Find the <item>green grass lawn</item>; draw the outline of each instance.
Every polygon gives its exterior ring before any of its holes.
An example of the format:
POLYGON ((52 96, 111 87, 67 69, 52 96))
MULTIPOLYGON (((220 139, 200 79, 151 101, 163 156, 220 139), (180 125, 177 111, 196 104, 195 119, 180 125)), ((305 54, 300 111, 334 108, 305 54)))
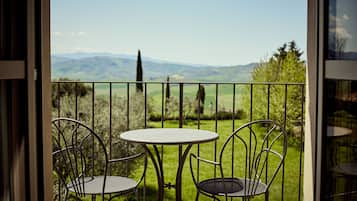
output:
MULTIPOLYGON (((288 149, 285 166, 285 171, 284 200, 297 200, 298 198, 299 159, 299 150, 295 147, 289 147, 288 149)), ((175 183, 175 179, 177 164, 178 150, 178 146, 164 146, 164 172, 165 182, 175 183)), ((189 158, 187 158, 184 167, 182 178, 182 182, 183 188, 182 187, 183 200, 193 200, 196 194, 196 190, 193 182, 189 168, 189 158)), ((149 161, 146 178, 147 188, 147 200, 156 200, 156 190, 157 182, 154 168, 150 160, 149 161)), ((220 136, 217 142, 217 152, 219 152, 221 146, 227 137, 232 131, 232 121, 218 121, 218 132, 220 136)), ((281 170, 270 189, 270 200, 281 200, 282 178, 281 170)), ((214 142, 200 144, 200 156, 212 160, 214 159, 214 142)), ((207 167, 202 164, 200 167, 200 178, 207 178, 213 176, 213 169, 207 166, 207 167)), ((201 129, 215 131, 215 125, 214 121, 201 121, 201 129)), ((175 189, 165 189, 165 200, 175 200, 175 189)), ((178 121, 166 121, 163 127, 178 127, 178 121)), ((197 122, 189 122, 183 127, 188 128, 197 128, 197 122)), ((236 120, 235 122, 236 128, 246 122, 246 120, 236 120)), ((149 126, 156 127, 161 127, 161 122, 151 122, 149 126)), ((197 145, 194 145, 191 150, 192 154, 197 152, 197 145)), ((199 200, 213 200, 201 195, 199 200)), ((264 196, 258 196, 253 200, 264 200, 264 196)))

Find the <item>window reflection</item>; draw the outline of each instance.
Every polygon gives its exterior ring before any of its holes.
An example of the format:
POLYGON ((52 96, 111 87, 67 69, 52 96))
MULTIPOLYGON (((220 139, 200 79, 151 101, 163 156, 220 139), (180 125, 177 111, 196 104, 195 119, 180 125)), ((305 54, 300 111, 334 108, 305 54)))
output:
POLYGON ((336 80, 328 79, 326 84, 327 88, 326 110, 327 120, 325 139, 326 144, 325 161, 324 170, 325 178, 327 178, 324 195, 326 200, 357 200, 357 81, 343 80, 336 80))
POLYGON ((357 60, 357 12, 354 11, 357 7, 357 0, 329 0, 329 8, 328 31, 328 59, 336 59, 357 60))

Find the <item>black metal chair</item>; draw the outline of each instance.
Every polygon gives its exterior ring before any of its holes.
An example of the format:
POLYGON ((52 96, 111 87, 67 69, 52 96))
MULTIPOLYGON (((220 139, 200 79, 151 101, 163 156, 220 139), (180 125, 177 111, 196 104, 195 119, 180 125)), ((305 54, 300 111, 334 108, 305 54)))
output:
POLYGON ((146 171, 147 161, 145 152, 140 153, 125 157, 116 159, 109 159, 105 144, 100 136, 95 133, 92 129, 77 120, 66 118, 57 118, 52 121, 53 150, 53 167, 56 174, 55 178, 59 180, 61 186, 64 191, 64 195, 62 199, 67 200, 71 197, 83 197, 91 194, 93 198, 100 194, 102 201, 104 201, 106 195, 110 195, 109 200, 120 195, 128 193, 135 193, 138 197, 138 186, 143 179, 146 171), (112 176, 110 173, 114 165, 122 162, 127 163, 133 160, 138 160, 141 158, 144 163, 142 173, 140 178, 136 180, 127 176, 112 176))
POLYGON ((244 124, 236 130, 227 138, 220 151, 218 162, 208 160, 190 153, 190 168, 194 183, 197 189, 196 201, 201 193, 216 200, 221 196, 225 196, 226 201, 228 197, 240 197, 244 200, 248 200, 255 196, 263 194, 268 197, 269 189, 285 159, 287 148, 287 135, 284 129, 278 124, 270 120, 258 120, 244 124), (200 170, 204 164, 212 165, 215 171, 218 166, 219 173, 214 173, 212 178, 204 179, 200 181, 196 179, 200 174, 200 170))
POLYGON ((331 161, 332 168, 330 168, 330 175, 327 179, 327 187, 331 195, 326 196, 327 200, 341 199, 342 200, 357 200, 357 159, 355 154, 357 151, 357 146, 353 143, 355 143, 355 139, 351 138, 346 139, 341 139, 345 142, 335 143, 331 146, 334 148, 333 157, 331 161))

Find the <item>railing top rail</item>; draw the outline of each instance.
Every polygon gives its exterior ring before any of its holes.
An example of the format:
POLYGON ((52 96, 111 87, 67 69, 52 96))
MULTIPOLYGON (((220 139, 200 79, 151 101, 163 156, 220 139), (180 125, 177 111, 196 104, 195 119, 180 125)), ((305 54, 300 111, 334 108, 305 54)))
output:
POLYGON ((290 82, 213 82, 201 81, 203 82, 195 81, 188 81, 190 82, 182 81, 169 81, 171 82, 163 81, 68 81, 70 80, 61 81, 53 80, 52 83, 95 83, 106 84, 110 83, 117 84, 128 84, 126 83, 132 84, 141 83, 146 84, 144 83, 151 84, 168 84, 166 83, 173 84, 208 84, 206 85, 213 84, 227 84, 246 85, 252 85, 250 84, 257 85, 305 85, 304 83, 290 82))

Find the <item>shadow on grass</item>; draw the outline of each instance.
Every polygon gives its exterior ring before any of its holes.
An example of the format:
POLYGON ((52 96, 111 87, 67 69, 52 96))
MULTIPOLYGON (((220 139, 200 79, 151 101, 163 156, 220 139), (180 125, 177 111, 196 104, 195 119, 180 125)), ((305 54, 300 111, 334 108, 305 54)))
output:
MULTIPOLYGON (((146 186, 146 201, 153 201, 157 200, 157 194, 158 190, 156 186, 155 186, 150 185, 146 186)), ((137 200, 134 193, 133 193, 125 195, 119 197, 121 198, 116 198, 112 200, 114 201, 137 201, 137 200)), ((168 193, 167 192, 164 196, 165 200, 175 200, 175 198, 172 194, 168 193)), ((139 190, 139 201, 144 200, 143 195, 143 187, 140 187, 139 190)), ((101 199, 96 199, 99 200, 101 199)))
MULTIPOLYGON (((158 190, 156 186, 148 185, 146 187, 146 200, 148 201, 152 201, 157 200, 157 196, 158 190)), ((174 194, 173 196, 171 193, 166 193, 165 191, 164 196, 164 200, 175 200, 174 194)), ((143 200, 143 188, 140 188, 140 200, 143 200)))

